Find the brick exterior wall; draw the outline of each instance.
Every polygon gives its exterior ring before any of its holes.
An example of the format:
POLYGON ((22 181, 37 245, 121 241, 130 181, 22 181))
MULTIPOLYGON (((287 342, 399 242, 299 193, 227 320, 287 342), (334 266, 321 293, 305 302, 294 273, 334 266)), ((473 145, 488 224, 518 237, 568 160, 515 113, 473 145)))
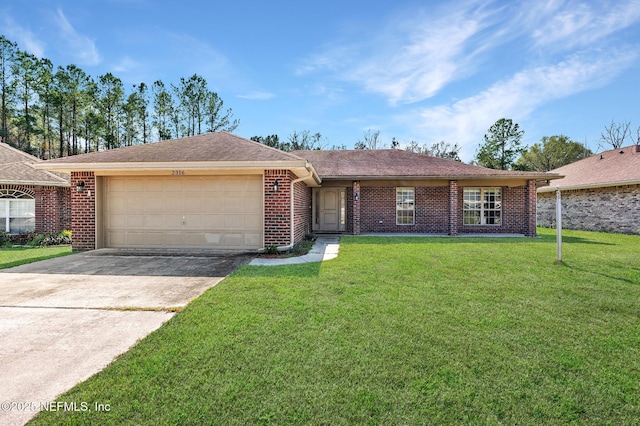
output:
MULTIPOLYGON (((458 219, 458 234, 471 233, 510 233, 523 234, 530 237, 529 223, 527 199, 531 194, 524 185, 519 187, 502 187, 502 224, 497 226, 491 225, 463 225, 463 214, 460 213, 458 219)), ((458 192, 458 211, 462 213, 463 207, 464 187, 460 186, 458 192)))
POLYGON ((527 226, 527 231, 524 236, 532 237, 536 237, 537 233, 536 227, 537 209, 537 186, 535 180, 530 180, 527 182, 526 193, 526 205, 525 203, 527 226))
POLYGON ((445 234, 449 232, 449 225, 448 221, 449 213, 448 195, 449 187, 415 187, 415 200, 414 225, 396 225, 396 187, 370 187, 362 185, 360 189, 360 232, 424 233, 440 233, 445 234))
POLYGON ((294 184, 294 241, 297 242, 303 239, 308 234, 311 232, 312 216, 311 203, 312 205, 312 190, 303 182, 298 182, 294 184))
POLYGON ((36 186, 35 191, 36 219, 36 232, 43 233, 56 233, 66 229, 71 229, 71 204, 70 200, 71 194, 70 188, 50 186, 36 186))
MULTIPOLYGON (((581 230, 630 234, 640 234, 640 185, 626 185, 611 187, 562 191, 562 228, 581 230)), ((537 222, 540 227, 555 227, 556 201, 556 195, 555 191, 539 193, 537 197, 537 222)))
MULTIPOLYGON (((362 231, 361 225, 362 227, 361 217, 362 211, 361 207, 362 203, 362 189, 359 181, 354 181, 352 184, 351 193, 352 197, 348 199, 347 204, 351 204, 351 217, 352 223, 351 230, 354 235, 359 235, 362 231)), ((394 202, 395 204, 395 197, 394 202)))
POLYGON ((449 224, 448 229, 448 234, 455 237, 458 233, 458 220, 460 215, 457 204, 458 196, 458 182, 453 180, 449 182, 448 195, 448 206, 449 210, 448 215, 449 224))
POLYGON ((450 181, 449 186, 415 187, 415 216, 414 225, 396 225, 396 187, 367 186, 361 182, 355 182, 351 188, 347 188, 347 232, 354 234, 371 232, 382 233, 427 233, 457 235, 467 233, 516 233, 531 237, 536 235, 536 202, 535 181, 530 181, 527 186, 515 187, 502 187, 503 206, 502 211, 502 226, 471 226, 463 224, 463 203, 464 187, 457 181, 450 181), (356 188, 360 195, 359 203, 353 199, 356 188), (359 220, 356 219, 356 204, 359 204, 359 220), (359 232, 355 232, 355 225, 359 225, 359 232))
POLYGON ((35 202, 35 232, 40 233, 57 233, 66 229, 71 229, 71 217, 70 188, 66 187, 48 186, 18 185, 0 185, 0 189, 7 189, 16 190, 27 194, 34 198, 35 202))
POLYGON ((72 216, 71 220, 72 240, 72 251, 81 251, 92 250, 96 248, 96 228, 95 177, 93 172, 72 172, 71 177, 71 208, 72 216), (76 187, 79 181, 83 181, 85 184, 83 192, 77 192, 76 187))
POLYGON ((291 172, 287 170, 265 170, 264 175, 264 240, 265 247, 274 246, 285 246, 290 244, 290 192, 291 172), (277 179, 279 182, 279 189, 275 193, 272 186, 277 179))

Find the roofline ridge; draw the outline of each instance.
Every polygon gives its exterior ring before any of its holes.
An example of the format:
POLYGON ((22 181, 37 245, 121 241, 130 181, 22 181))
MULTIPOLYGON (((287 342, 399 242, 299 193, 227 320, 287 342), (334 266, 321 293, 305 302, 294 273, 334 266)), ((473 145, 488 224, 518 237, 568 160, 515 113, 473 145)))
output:
MULTIPOLYGON (((276 151, 281 154, 284 154, 293 157, 297 160, 305 160, 304 158, 296 156, 296 155, 289 152, 285 151, 266 145, 253 140, 242 137, 226 131, 220 131, 222 132, 217 132, 219 133, 224 133, 235 138, 248 142, 255 144, 261 147, 276 151)), ((210 132, 212 133, 216 133, 216 132, 210 132)))

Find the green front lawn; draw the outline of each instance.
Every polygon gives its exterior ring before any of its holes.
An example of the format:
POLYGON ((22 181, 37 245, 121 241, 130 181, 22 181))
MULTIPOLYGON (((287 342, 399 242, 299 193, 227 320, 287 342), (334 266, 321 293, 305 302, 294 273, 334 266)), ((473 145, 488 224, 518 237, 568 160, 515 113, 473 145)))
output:
POLYGON ((541 230, 542 239, 390 238, 343 237, 338 258, 324 263, 265 268, 246 266, 204 294, 162 327, 97 375, 60 397, 59 401, 109 404, 109 412, 51 412, 39 414, 34 424, 577 424, 637 424, 640 414, 640 237, 565 231, 564 264, 557 263, 553 230, 541 230))
POLYGON ((71 253, 71 246, 52 246, 48 247, 24 248, 23 247, 15 248, 0 248, 0 269, 3 269, 24 264, 47 259, 67 255, 71 253))

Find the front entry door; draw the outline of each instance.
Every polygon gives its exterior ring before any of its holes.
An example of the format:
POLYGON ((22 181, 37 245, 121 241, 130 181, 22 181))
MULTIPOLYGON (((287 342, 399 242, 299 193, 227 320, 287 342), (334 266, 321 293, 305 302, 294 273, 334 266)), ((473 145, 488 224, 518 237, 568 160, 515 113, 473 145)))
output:
POLYGON ((346 190, 343 188, 319 188, 315 189, 314 200, 314 231, 325 232, 337 232, 345 230, 346 218, 346 190))

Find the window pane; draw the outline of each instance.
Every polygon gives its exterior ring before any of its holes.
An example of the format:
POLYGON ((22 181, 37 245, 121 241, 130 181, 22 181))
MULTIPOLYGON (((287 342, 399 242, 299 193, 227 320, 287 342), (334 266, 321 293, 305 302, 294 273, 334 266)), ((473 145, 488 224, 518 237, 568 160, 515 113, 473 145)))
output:
POLYGON ((396 224, 401 225, 414 225, 414 210, 415 206, 414 193, 414 188, 396 188, 396 224))
POLYGON ((22 233, 27 233, 35 231, 35 218, 11 218, 10 221, 9 232, 13 234, 22 233))
POLYGON ((16 218, 19 217, 35 217, 35 204, 34 200, 25 199, 15 200, 10 200, 10 217, 16 218))
POLYGON ((501 188, 465 188, 463 198, 463 223, 466 225, 501 225, 501 209, 502 205, 501 194, 501 188))
POLYGON ((464 224, 467 225, 473 225, 480 224, 480 211, 465 211, 463 212, 464 224))

